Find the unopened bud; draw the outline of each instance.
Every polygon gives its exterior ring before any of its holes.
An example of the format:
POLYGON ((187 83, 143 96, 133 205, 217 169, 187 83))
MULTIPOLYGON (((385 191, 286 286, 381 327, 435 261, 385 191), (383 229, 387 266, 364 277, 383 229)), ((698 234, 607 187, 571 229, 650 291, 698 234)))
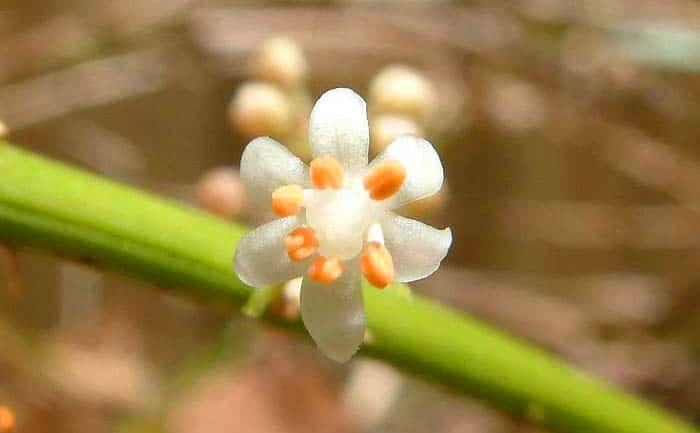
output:
POLYGON ((205 174, 203 178, 198 183, 196 195, 197 202, 200 207, 211 213, 228 219, 236 217, 240 214, 245 202, 245 192, 237 170, 225 167, 212 170, 205 174))
POLYGON ((305 80, 308 69, 307 63, 304 55, 299 45, 290 39, 285 37, 275 37, 269 39, 263 43, 259 50, 252 60, 252 71, 255 78, 276 83, 282 86, 289 88, 297 86, 305 80))
POLYGON ((407 115, 421 121, 426 119, 435 109, 436 101, 435 91, 431 82, 421 73, 409 67, 401 65, 393 65, 385 68, 376 75, 370 85, 370 103, 373 110, 382 113, 393 113, 407 115))
POLYGON ((424 131, 417 123, 410 119, 403 116, 385 114, 372 117, 371 125, 371 150, 374 155, 379 154, 401 134, 412 134, 420 137, 424 136, 424 131))
POLYGON ((5 123, 1 120, 0 121, 0 138, 2 138, 6 136, 9 132, 9 129, 5 123))
POLYGON ((247 138, 253 138, 261 136, 271 136, 277 138, 283 138, 289 131, 292 125, 292 115, 290 106, 285 94, 271 84, 255 82, 241 85, 229 105, 228 115, 232 124, 240 134, 247 138))

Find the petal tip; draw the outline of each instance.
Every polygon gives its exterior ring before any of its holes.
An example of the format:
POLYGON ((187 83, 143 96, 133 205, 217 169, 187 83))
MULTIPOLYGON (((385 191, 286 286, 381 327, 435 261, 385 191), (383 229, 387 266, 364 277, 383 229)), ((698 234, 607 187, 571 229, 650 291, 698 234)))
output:
POLYGON ((326 351, 319 346, 324 354, 326 356, 330 359, 336 362, 341 363, 345 363, 351 360, 358 351, 360 346, 351 351, 326 351))
POLYGON ((451 227, 447 227, 441 230, 445 235, 446 250, 447 250, 451 247, 453 240, 453 236, 452 232, 451 227))
POLYGON ((359 269, 350 266, 342 277, 332 283, 318 283, 309 278, 304 278, 301 291, 301 314, 303 322, 310 336, 324 355, 337 362, 347 362, 358 350, 364 339, 366 325, 359 269))
POLYGON ((318 101, 325 100, 329 98, 341 97, 345 98, 346 97, 352 97, 361 100, 364 105, 365 103, 364 99, 356 92, 352 89, 347 87, 340 87, 336 88, 333 88, 326 91, 319 97, 318 101))

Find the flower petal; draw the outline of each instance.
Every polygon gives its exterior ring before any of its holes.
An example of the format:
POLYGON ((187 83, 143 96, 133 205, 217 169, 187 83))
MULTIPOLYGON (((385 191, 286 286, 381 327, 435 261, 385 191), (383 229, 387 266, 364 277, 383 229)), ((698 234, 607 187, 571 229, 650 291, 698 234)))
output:
POLYGON ((234 263, 235 270, 240 280, 248 285, 259 288, 293 278, 301 276, 309 265, 311 259, 296 261, 290 260, 287 254, 283 238, 298 225, 297 217, 287 217, 267 223, 248 233, 239 243, 236 249, 234 263))
POLYGON ((304 276, 301 291, 301 312, 303 321, 309 333, 320 349, 326 356, 338 362, 345 362, 353 356, 363 341, 365 328, 365 318, 360 273, 356 262, 345 262, 345 271, 341 277, 331 283, 318 283, 304 276))
POLYGON ((402 217, 389 212, 381 221, 381 225, 385 244, 391 255, 394 263, 396 281, 403 282, 409 282, 426 277, 435 272, 446 255, 452 242, 452 234, 449 228, 440 230, 412 219, 402 217))
POLYGON ((380 163, 387 160, 397 160, 406 171, 406 177, 400 189, 392 196, 386 200, 390 209, 396 208, 415 200, 435 194, 441 188, 444 177, 443 167, 439 156, 431 143, 421 138, 407 134, 400 136, 389 145, 386 150, 376 157, 370 165, 370 169, 380 163))
POLYGON ((307 169, 305 164, 285 147, 276 141, 268 137, 260 137, 251 141, 246 147, 241 158, 240 175, 246 191, 246 197, 264 210, 270 210, 272 192, 278 187, 290 184, 304 185, 307 169))
POLYGON ((366 105, 364 100, 352 90, 347 88, 337 88, 328 91, 321 96, 316 103, 310 115, 309 126, 309 139, 312 153, 315 157, 329 155, 337 159, 346 171, 353 172, 363 169, 368 164, 369 130, 366 105))

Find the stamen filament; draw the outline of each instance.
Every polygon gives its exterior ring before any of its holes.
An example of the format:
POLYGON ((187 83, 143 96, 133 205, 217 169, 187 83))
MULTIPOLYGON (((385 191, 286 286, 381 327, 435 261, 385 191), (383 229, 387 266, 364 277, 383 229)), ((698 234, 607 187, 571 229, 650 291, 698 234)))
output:
POLYGON ((330 156, 320 156, 311 161, 310 166, 310 177, 312 183, 316 189, 325 189, 329 188, 334 189, 338 189, 342 188, 344 175, 342 166, 340 164, 336 159, 330 156))
POLYGON ((401 188, 406 176, 406 172, 404 168, 398 161, 393 160, 389 160, 378 164, 369 171, 366 175, 363 182, 365 188, 369 193, 370 197, 374 200, 384 200, 392 196, 401 188))
POLYGON ((304 192, 300 185, 293 184, 292 184, 279 187, 273 191, 271 206, 274 213, 280 217, 285 217, 297 215, 304 203, 304 192))
POLYGON ((334 281, 340 277, 344 270, 342 262, 337 257, 331 257, 319 256, 314 261, 308 270, 308 274, 311 279, 317 282, 330 283, 334 281))
POLYGON ((378 242, 373 241, 367 243, 361 257, 360 262, 362 272, 366 279, 374 286, 378 288, 384 288, 394 280, 395 275, 395 271, 392 257, 384 245, 378 242))

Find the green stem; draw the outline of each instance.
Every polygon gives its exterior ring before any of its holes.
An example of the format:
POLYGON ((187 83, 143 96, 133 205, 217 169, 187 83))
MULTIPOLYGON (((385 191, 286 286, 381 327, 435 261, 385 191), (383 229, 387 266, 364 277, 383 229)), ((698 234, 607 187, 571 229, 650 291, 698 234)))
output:
MULTIPOLYGON (((70 167, 44 159, 0 142, 0 241, 28 245, 100 263, 170 289, 243 304, 253 291, 236 279, 231 266, 235 246, 245 233, 244 228, 70 167)), ((408 297, 395 290, 381 291, 366 287, 364 291, 370 339, 362 351, 441 382, 455 389, 485 399, 498 406, 528 417, 535 422, 563 432, 634 433, 692 433, 694 429, 666 412, 591 378, 538 350, 453 310, 418 296, 408 297)))
POLYGON ((265 312, 270 303, 280 296, 283 291, 283 285, 275 285, 256 290, 251 294, 246 302, 241 309, 241 312, 246 316, 250 318, 260 318, 265 312))

